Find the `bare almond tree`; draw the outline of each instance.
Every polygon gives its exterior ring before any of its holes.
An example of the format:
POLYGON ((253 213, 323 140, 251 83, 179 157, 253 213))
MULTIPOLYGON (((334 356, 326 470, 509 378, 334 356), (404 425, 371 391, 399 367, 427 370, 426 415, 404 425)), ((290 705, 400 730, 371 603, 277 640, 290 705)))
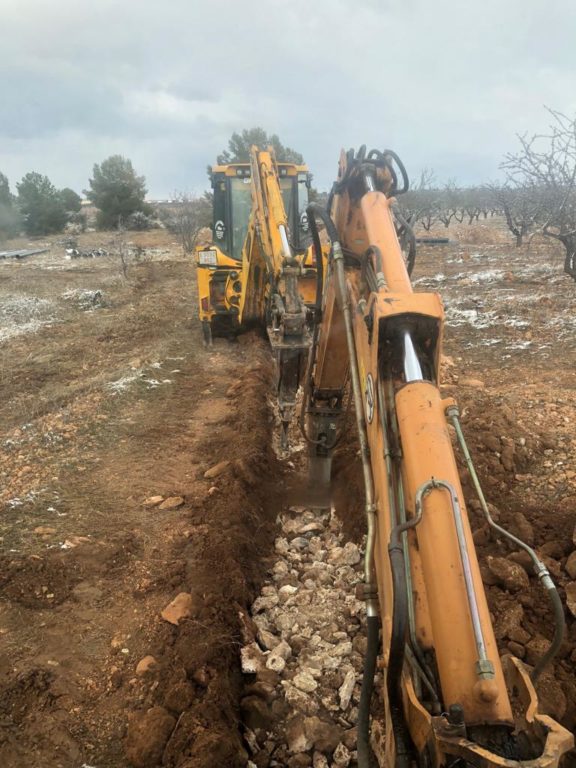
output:
POLYGON ((197 197, 180 192, 176 197, 166 222, 167 227, 179 236, 184 251, 187 255, 193 252, 202 229, 210 226, 211 220, 211 202, 207 195, 197 197))
POLYGON ((543 235, 560 241, 565 249, 564 271, 576 281, 576 117, 570 117, 558 111, 547 109, 553 120, 548 132, 531 136, 519 136, 520 150, 516 153, 507 154, 502 166, 507 172, 512 183, 528 186, 539 191, 542 206, 539 230, 543 235))
POLYGON ((542 207, 542 195, 540 191, 528 184, 519 185, 490 183, 485 186, 486 191, 493 201, 493 207, 502 212, 509 230, 516 238, 516 247, 522 247, 525 238, 535 227, 541 215, 542 207))
POLYGON ((445 185, 440 196, 440 203, 437 215, 438 220, 443 224, 445 228, 448 228, 453 218, 456 218, 459 208, 461 192, 455 181, 451 179, 445 185))
POLYGON ((403 216, 409 225, 413 227, 419 222, 428 232, 435 221, 441 191, 434 187, 434 172, 430 169, 425 168, 421 173, 419 180, 413 184, 408 192, 400 197, 398 202, 403 216))

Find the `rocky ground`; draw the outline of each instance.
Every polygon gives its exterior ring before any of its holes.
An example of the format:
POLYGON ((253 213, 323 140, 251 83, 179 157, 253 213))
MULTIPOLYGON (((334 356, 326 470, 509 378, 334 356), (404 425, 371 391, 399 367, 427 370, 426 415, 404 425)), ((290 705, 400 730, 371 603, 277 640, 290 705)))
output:
POLYGON ((365 639, 362 632, 363 603, 355 598, 354 587, 362 578, 361 552, 354 542, 344 542, 340 522, 333 512, 291 508, 281 515, 281 534, 275 541, 276 561, 272 567, 271 574, 252 607, 252 628, 241 651, 242 669, 246 676, 245 694, 241 704, 246 729, 245 737, 252 753, 252 766, 348 766, 355 757, 356 724, 365 639))
MULTIPOLYGON (((68 260, 64 243, 19 263, 0 263, 0 421, 0 763, 8 768, 83 768, 261 766, 353 766, 358 682, 364 645, 362 607, 354 596, 354 582, 360 578, 363 523, 353 432, 342 456, 336 513, 319 515, 285 501, 283 489, 303 460, 279 461, 271 450, 275 429, 268 404, 273 391, 269 353, 259 338, 249 334, 234 344, 219 339, 211 353, 204 352, 196 316, 194 270, 165 232, 134 235, 130 244, 91 232, 78 247, 105 255, 68 260)), ((539 686, 545 708, 572 729, 576 728, 574 582, 576 486, 575 390, 574 283, 561 274, 561 255, 548 247, 511 248, 498 221, 450 231, 450 246, 421 248, 414 276, 418 290, 440 290, 447 308, 443 388, 460 401, 463 422, 487 495, 500 522, 532 541, 547 563, 567 601, 568 635, 553 670, 539 686)), ((549 608, 522 557, 491 537, 483 522, 463 467, 462 473, 500 648, 533 663, 551 637, 549 608)))

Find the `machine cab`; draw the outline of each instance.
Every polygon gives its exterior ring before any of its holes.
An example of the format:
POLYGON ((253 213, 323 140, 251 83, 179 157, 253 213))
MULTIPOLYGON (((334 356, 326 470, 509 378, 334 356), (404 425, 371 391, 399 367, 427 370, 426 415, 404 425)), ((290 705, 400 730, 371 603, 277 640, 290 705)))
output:
MULTIPOLYGON (((212 167, 213 209, 213 221, 212 225, 213 243, 227 256, 238 262, 242 261, 242 250, 247 234, 252 206, 251 179, 251 169, 247 162, 212 167)), ((309 229, 306 213, 311 177, 306 166, 287 163, 278 163, 278 172, 284 205, 289 225, 291 244, 295 252, 303 252, 310 244, 309 229)))

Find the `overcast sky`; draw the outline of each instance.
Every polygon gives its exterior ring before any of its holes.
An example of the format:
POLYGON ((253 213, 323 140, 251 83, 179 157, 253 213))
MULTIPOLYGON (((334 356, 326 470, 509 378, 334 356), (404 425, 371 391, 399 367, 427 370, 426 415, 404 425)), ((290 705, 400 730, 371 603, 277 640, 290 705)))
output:
POLYGON ((548 123, 543 104, 572 114, 576 112, 576 0, 223 0, 97 0, 0 0, 0 167, 13 185, 30 169, 46 174, 59 187, 86 188, 93 164, 116 152, 131 158, 137 171, 146 176, 151 198, 169 197, 174 191, 200 191, 206 187, 205 168, 226 145, 232 131, 259 125, 305 155, 319 188, 327 188, 334 177, 341 145, 396 149, 413 176, 424 166, 434 169, 439 180, 455 177, 461 184, 495 179, 502 153, 515 147, 515 133, 542 129, 548 123))

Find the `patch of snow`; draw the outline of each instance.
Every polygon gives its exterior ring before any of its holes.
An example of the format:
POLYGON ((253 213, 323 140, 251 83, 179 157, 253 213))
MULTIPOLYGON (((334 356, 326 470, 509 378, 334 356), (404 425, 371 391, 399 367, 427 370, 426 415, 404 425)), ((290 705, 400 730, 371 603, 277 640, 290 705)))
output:
POLYGON ((518 341, 506 344, 506 348, 509 350, 523 350, 528 348, 532 345, 532 341, 526 340, 518 341))
POLYGON ((428 276, 419 278, 411 283, 415 286, 421 284, 435 284, 444 282, 448 278, 442 273, 438 273, 433 276, 428 276))
MULTIPOLYGON (((148 378, 142 368, 133 371, 127 375, 117 380, 107 384, 106 388, 116 394, 124 393, 136 382, 138 381, 145 385, 147 389, 154 389, 164 384, 169 384, 173 383, 171 379, 167 379, 159 380, 155 378, 148 378)), ((161 363, 156 364, 152 364, 148 367, 157 368, 161 367, 161 363)))
POLYGON ((33 296, 13 295, 3 299, 0 305, 0 343, 21 335, 35 332, 55 321, 53 313, 54 305, 52 301, 33 296))
POLYGON ((495 320, 494 313, 489 311, 480 311, 476 309, 460 309, 452 306, 447 308, 445 316, 447 325, 454 327, 465 325, 470 325, 473 327, 480 329, 491 327, 495 324, 495 320))
POLYGON ((513 316, 508 318, 504 322, 504 326, 509 327, 521 329, 529 327, 532 324, 529 322, 513 316))
POLYGON ((456 280, 466 279, 473 283, 479 284, 481 283, 494 282, 502 280, 505 274, 502 270, 494 269, 486 270, 478 272, 462 272, 455 275, 453 279, 456 280))
POLYGON ((107 388, 115 394, 123 393, 128 390, 133 383, 143 375, 141 369, 137 369, 136 371, 106 385, 107 388))
POLYGON ((62 298, 66 300, 71 300, 77 303, 80 309, 88 311, 100 308, 104 305, 104 293, 99 289, 69 289, 62 294, 62 298))

